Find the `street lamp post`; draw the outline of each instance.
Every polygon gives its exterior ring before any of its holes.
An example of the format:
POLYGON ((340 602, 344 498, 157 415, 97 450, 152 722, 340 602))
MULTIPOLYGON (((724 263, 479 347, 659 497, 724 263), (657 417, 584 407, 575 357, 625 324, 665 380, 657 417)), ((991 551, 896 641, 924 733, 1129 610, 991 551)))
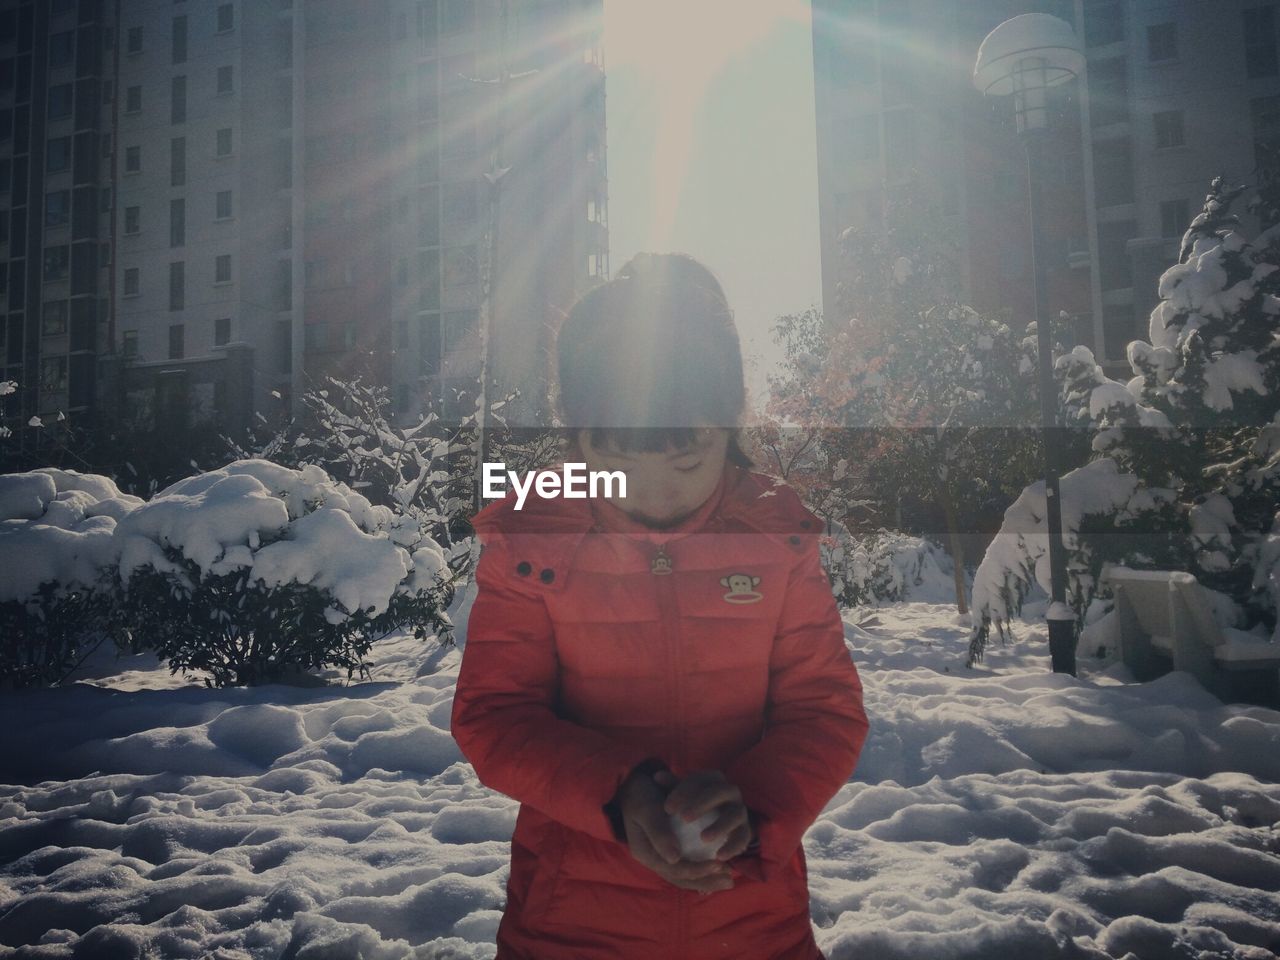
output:
POLYGON ((989 33, 980 46, 973 76, 974 84, 985 96, 1013 96, 1018 135, 1026 155, 1032 248, 1033 282, 1038 349, 1039 387, 1043 440, 1048 542, 1051 582, 1051 603, 1046 614, 1053 672, 1075 674, 1075 616, 1066 602, 1066 561, 1062 532, 1058 455, 1053 429, 1057 426, 1057 409, 1052 366, 1052 342, 1044 277, 1045 252, 1042 231, 1042 164, 1049 121, 1047 89, 1080 76, 1084 60, 1071 25, 1050 15, 1031 13, 1008 19, 989 33))

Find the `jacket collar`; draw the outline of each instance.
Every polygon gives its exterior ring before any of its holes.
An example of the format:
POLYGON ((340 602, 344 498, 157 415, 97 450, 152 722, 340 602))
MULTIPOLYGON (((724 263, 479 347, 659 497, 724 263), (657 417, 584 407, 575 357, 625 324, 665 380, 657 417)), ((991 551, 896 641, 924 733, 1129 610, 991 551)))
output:
MULTIPOLYGON (((630 518, 624 511, 605 500, 542 498, 531 490, 521 510, 515 510, 516 495, 513 489, 503 499, 490 502, 473 516, 470 522, 483 543, 496 535, 509 542, 522 559, 528 558, 539 569, 550 568, 558 573, 565 571, 583 536, 590 532, 612 532, 658 544, 671 542, 696 532, 713 529, 734 521, 754 530, 773 533, 785 531, 817 533, 814 516, 803 507, 793 493, 787 498, 776 496, 774 488, 784 483, 726 461, 724 472, 711 496, 695 513, 670 530, 654 530, 630 518)), ((546 589, 560 590, 567 578, 557 575, 546 589)))

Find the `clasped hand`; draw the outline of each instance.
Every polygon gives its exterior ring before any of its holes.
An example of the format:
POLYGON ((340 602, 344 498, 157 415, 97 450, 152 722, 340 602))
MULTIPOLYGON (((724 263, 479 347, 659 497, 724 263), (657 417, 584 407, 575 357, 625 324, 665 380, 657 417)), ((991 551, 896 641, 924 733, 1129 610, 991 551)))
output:
POLYGON ((629 848, 635 859, 675 886, 705 893, 733 888, 734 882, 728 860, 741 854, 752 840, 752 826, 739 789, 718 770, 694 772, 681 781, 668 771, 630 776, 619 791, 619 805, 629 848), (724 840, 715 858, 704 861, 682 860, 678 841, 670 822, 670 815, 680 815, 688 823, 712 810, 719 810, 719 817, 701 833, 702 841, 712 845, 724 840))

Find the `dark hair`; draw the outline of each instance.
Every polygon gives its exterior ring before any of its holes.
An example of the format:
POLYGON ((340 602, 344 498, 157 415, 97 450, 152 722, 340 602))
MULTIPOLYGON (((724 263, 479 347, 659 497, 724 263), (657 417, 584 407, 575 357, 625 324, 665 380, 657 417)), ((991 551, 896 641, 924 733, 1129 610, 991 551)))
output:
POLYGON ((559 330, 556 345, 559 418, 575 438, 579 429, 589 429, 592 445, 611 445, 622 451, 662 451, 694 444, 694 428, 702 422, 730 429, 729 460, 743 467, 755 467, 740 445, 740 421, 745 405, 743 367, 737 329, 721 285, 708 268, 689 255, 639 253, 622 267, 615 278, 590 290, 572 306, 559 330))

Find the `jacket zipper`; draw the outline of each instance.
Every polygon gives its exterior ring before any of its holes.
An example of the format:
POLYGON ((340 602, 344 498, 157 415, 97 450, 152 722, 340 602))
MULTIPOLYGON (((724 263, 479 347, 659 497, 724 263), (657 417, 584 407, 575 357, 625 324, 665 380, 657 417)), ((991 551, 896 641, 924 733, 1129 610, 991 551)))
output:
MULTIPOLYGON (((672 574, 655 576, 663 630, 668 689, 672 691, 672 708, 671 713, 675 726, 676 762, 681 770, 687 772, 687 754, 685 736, 682 662, 677 625, 673 617, 674 610, 673 599, 674 577, 682 572, 678 564, 673 564, 672 574)), ((674 933, 675 947, 671 956, 683 958, 687 955, 688 924, 686 891, 674 886, 676 917, 674 933)), ((667 543, 654 548, 654 554, 659 549, 666 550, 667 543)))

